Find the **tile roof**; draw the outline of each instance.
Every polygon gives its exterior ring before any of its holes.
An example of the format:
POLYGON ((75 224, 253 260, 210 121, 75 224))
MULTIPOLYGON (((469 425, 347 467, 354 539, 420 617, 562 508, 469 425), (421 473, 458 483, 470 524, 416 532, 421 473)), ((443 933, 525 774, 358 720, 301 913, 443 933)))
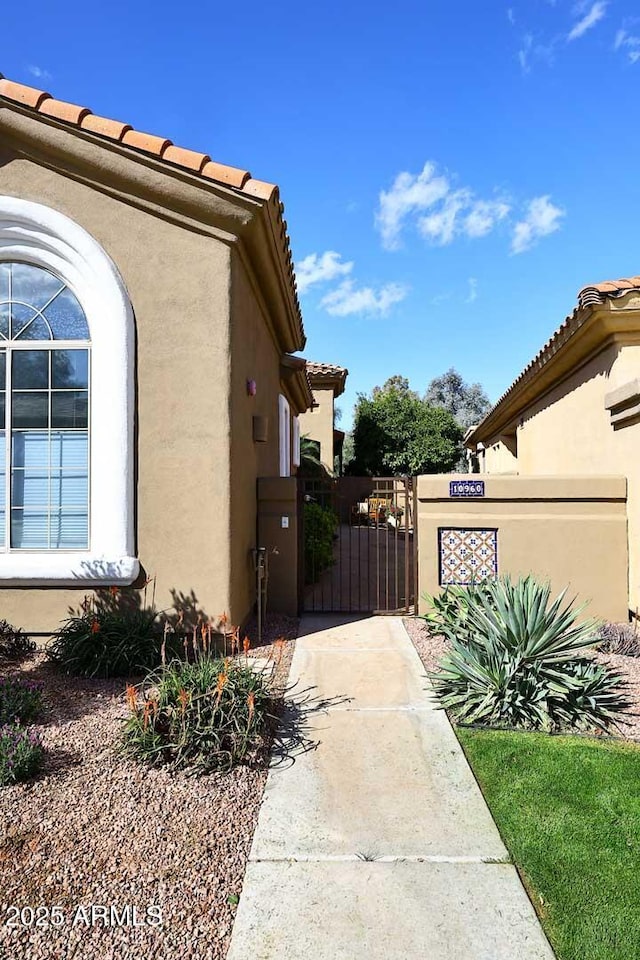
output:
POLYGON ((578 305, 549 339, 499 399, 478 425, 472 428, 471 434, 476 435, 520 386, 529 381, 548 363, 582 326, 589 314, 585 312, 586 308, 602 304, 608 299, 622 296, 633 290, 640 290, 640 276, 605 281, 583 287, 578 294, 578 305))
POLYGON ((168 139, 136 130, 129 124, 96 115, 89 108, 54 99, 48 92, 6 79, 0 72, 0 103, 4 99, 28 108, 43 116, 56 120, 157 158, 169 164, 238 191, 255 199, 266 201, 274 206, 278 225, 278 239, 286 267, 290 289, 300 325, 303 341, 304 335, 287 224, 283 218, 284 206, 279 200, 279 190, 277 185, 253 178, 250 171, 215 162, 209 155, 175 145, 168 139))
POLYGON ((615 280, 605 281, 591 285, 586 286, 579 291, 578 298, 578 303, 580 307, 584 307, 604 302, 605 298, 622 296, 631 290, 640 290, 640 275, 629 278, 623 278, 615 280))
POLYGON ((348 373, 347 369, 334 364, 310 361, 308 359, 306 362, 308 372, 310 376, 334 376, 341 377, 344 373, 345 377, 348 373))

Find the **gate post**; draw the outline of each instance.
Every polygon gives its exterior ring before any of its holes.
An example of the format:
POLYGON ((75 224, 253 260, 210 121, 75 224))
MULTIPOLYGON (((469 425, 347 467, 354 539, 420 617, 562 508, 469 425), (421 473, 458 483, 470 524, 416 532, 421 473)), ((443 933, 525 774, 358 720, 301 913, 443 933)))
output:
POLYGON ((265 547, 267 552, 267 611, 276 612, 291 616, 298 616, 298 506, 297 481, 295 477, 283 478, 258 478, 257 492, 258 498, 258 547, 265 547))

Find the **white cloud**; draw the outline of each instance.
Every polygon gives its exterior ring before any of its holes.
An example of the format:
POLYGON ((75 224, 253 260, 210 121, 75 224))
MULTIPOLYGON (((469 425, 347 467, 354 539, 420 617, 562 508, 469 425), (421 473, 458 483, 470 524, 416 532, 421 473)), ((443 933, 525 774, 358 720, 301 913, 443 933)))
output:
POLYGON ((468 280, 468 295, 464 302, 468 304, 473 303, 478 297, 478 283, 477 278, 471 276, 468 280))
POLYGON ((507 13, 507 17, 511 25, 513 26, 516 24, 516 20, 513 8, 508 8, 506 12, 507 13))
POLYGON ((343 281, 338 287, 324 296, 320 304, 333 316, 345 316, 362 313, 377 314, 383 315, 387 313, 391 306, 402 301, 406 296, 408 292, 407 288, 397 283, 389 283, 382 286, 377 291, 370 287, 356 287, 353 280, 348 279, 343 281))
POLYGON ((27 70, 32 76, 39 80, 48 81, 52 79, 52 75, 46 70, 36 65, 28 65, 27 70))
MULTIPOLYGON (((608 4, 608 0, 597 0, 597 2, 593 3, 587 13, 576 22, 567 37, 567 41, 572 41, 581 37, 601 20, 604 18, 608 4)), ((584 2, 575 7, 575 12, 581 12, 586 8, 584 2)))
POLYGON ((418 230, 425 238, 439 245, 448 245, 457 236, 463 235, 472 238, 484 237, 510 212, 510 206, 504 199, 490 200, 477 199, 471 189, 464 187, 453 189, 448 175, 439 173, 436 163, 429 161, 417 176, 408 172, 401 172, 395 179, 390 190, 380 192, 380 205, 376 218, 376 224, 381 234, 383 246, 391 250, 399 248, 401 232, 408 219, 413 218, 418 230))
POLYGON ((432 162, 426 162, 420 174, 414 175, 408 172, 401 172, 395 179, 389 191, 381 191, 379 197, 379 210, 376 216, 376 223, 381 233, 383 244, 387 249, 397 249, 399 245, 399 238, 404 221, 409 214, 428 209, 446 197, 450 190, 450 184, 446 176, 436 174, 436 165, 432 162))
POLYGON ((302 294, 315 284, 327 282, 341 276, 345 276, 351 273, 354 265, 352 261, 348 262, 341 262, 341 254, 334 251, 327 251, 322 254, 313 253, 308 255, 295 265, 295 269, 298 292, 302 294))
POLYGON ((625 52, 630 63, 634 64, 640 60, 640 36, 632 35, 628 33, 627 29, 623 27, 617 31, 614 43, 614 50, 625 52))
POLYGON ((503 220, 509 213, 511 208, 504 200, 496 201, 476 201, 464 218, 462 228, 464 233, 471 238, 478 238, 487 235, 499 221, 503 220))
POLYGON ((530 56, 533 44, 533 36, 530 34, 526 34, 523 38, 522 42, 523 44, 521 48, 518 52, 518 58, 522 72, 525 73, 530 73, 530 56))
POLYGON ((519 254, 531 248, 539 239, 552 233, 560 228, 560 222, 565 213, 562 209, 551 202, 549 194, 532 199, 529 203, 525 217, 514 225, 511 249, 512 253, 519 254))

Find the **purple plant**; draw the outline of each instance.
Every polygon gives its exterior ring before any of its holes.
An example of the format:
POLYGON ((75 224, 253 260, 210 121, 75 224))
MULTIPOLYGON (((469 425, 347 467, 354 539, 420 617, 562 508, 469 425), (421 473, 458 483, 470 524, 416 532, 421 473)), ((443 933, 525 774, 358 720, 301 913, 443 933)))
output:
POLYGON ((28 724, 37 718, 42 710, 42 700, 43 686, 40 682, 16 677, 0 678, 0 726, 15 723, 28 724))
POLYGON ((0 726, 0 786, 5 786, 25 780, 34 775, 41 767, 44 757, 44 748, 39 734, 34 730, 22 727, 15 723, 0 726))

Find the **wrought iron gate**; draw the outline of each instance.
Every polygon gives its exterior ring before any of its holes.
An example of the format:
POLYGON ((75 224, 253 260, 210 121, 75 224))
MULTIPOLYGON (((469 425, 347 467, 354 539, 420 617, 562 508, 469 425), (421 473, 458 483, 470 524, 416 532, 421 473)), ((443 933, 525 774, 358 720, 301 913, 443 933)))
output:
POLYGON ((342 612, 410 613, 414 608, 417 571, 416 538, 414 534, 415 492, 412 478, 372 478, 343 477, 331 479, 299 479, 300 521, 299 576, 301 609, 306 612, 342 612))

